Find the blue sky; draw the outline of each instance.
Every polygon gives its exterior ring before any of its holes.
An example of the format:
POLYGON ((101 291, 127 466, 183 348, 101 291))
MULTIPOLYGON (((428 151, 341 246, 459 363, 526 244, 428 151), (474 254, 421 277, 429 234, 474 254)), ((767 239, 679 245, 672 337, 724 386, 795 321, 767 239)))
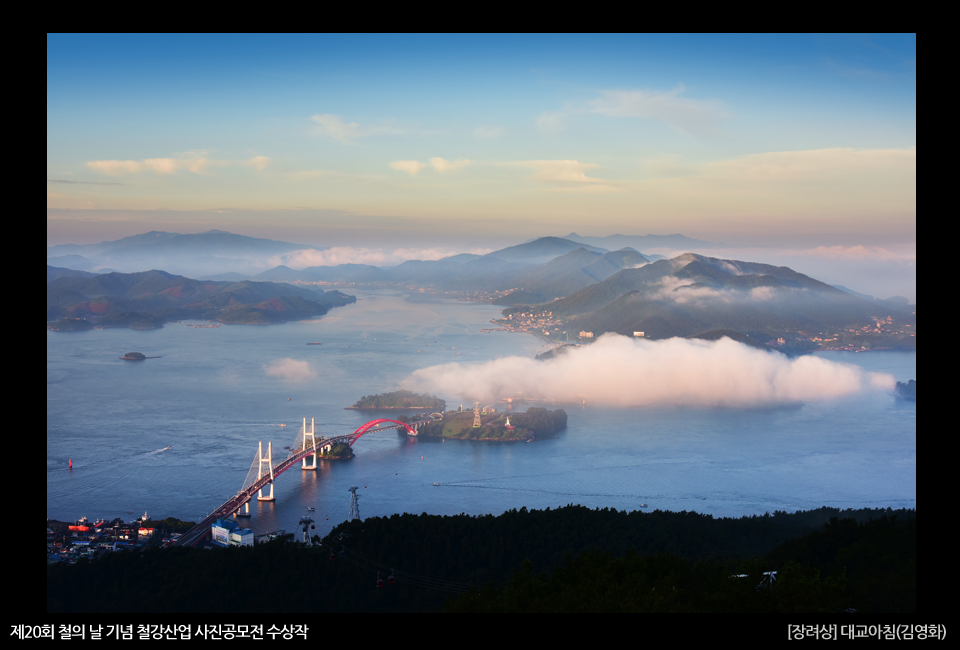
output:
POLYGON ((575 231, 585 235, 672 233, 744 246, 861 247, 890 251, 916 242, 916 39, 915 35, 549 36, 281 36, 48 35, 47 112, 48 243, 89 243, 152 230, 198 232, 212 228, 315 245, 382 246, 414 243, 469 248, 575 231))

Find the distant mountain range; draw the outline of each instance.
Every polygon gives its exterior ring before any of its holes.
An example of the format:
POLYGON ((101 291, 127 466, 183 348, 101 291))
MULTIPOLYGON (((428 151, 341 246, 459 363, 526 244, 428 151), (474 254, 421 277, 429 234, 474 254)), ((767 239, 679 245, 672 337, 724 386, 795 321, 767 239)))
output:
POLYGON ((105 269, 137 272, 150 268, 161 268, 168 271, 196 275, 222 273, 226 271, 255 273, 261 270, 265 260, 291 251, 308 249, 325 250, 313 246, 249 237, 218 230, 211 230, 205 233, 183 234, 153 231, 116 240, 87 245, 64 244, 47 247, 47 263, 56 266, 89 271, 105 269))
MULTIPOLYGON (((314 267, 295 270, 283 265, 264 270, 264 263, 273 258, 299 250, 326 250, 317 247, 238 235, 217 230, 196 234, 181 234, 156 231, 92 245, 55 245, 47 248, 47 264, 55 267, 92 272, 140 272, 151 267, 186 276, 216 280, 234 280, 249 279, 283 282, 324 282, 354 284, 379 283, 408 283, 435 284, 444 289, 489 290, 502 286, 516 286, 516 278, 537 266, 579 249, 602 255, 614 249, 556 237, 544 237, 522 244, 501 249, 485 255, 461 254, 434 261, 410 260, 389 269, 360 264, 314 267)), ((671 236, 692 242, 696 241, 679 235, 671 236)), ((617 251, 630 247, 616 246, 617 251)), ((649 262, 658 256, 644 258, 649 262)))
POLYGON ((48 265, 47 300, 47 322, 50 329, 83 329, 96 325, 102 327, 131 327, 135 329, 154 329, 171 320, 192 319, 214 320, 225 323, 268 324, 300 319, 325 314, 330 308, 355 302, 356 298, 337 291, 310 290, 283 283, 257 282, 199 281, 157 270, 131 274, 115 273, 81 276, 64 275, 48 265))
POLYGON ((639 247, 672 249, 709 248, 715 244, 677 235, 586 237, 544 237, 482 255, 460 254, 437 260, 410 260, 386 269, 361 263, 293 269, 282 265, 246 276, 236 268, 251 268, 266 259, 307 246, 212 231, 194 235, 155 232, 89 246, 56 246, 48 248, 48 258, 72 261, 62 266, 48 266, 48 320, 82 317, 98 324, 145 327, 175 318, 204 318, 230 322, 277 322, 324 312, 327 308, 355 300, 339 292, 312 291, 289 283, 433 287, 439 290, 484 293, 497 296, 493 303, 509 307, 504 314, 519 311, 550 312, 570 330, 631 334, 640 330, 649 338, 680 336, 712 339, 725 335, 757 347, 782 334, 804 339, 797 333, 860 328, 896 312, 900 321, 915 323, 915 306, 898 297, 882 300, 821 282, 785 267, 709 257, 691 252, 670 259, 642 253, 639 247), (167 258, 197 260, 215 270, 208 279, 196 280, 162 271, 92 274, 84 266, 132 264, 167 258), (248 267, 233 266, 237 258, 248 267))

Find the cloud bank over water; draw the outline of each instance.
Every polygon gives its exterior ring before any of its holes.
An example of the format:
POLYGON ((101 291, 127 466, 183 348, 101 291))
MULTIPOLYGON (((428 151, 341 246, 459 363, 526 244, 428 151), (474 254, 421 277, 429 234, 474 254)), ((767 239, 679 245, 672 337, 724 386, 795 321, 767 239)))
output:
POLYGON ((311 367, 309 362, 296 360, 289 358, 285 358, 274 361, 263 367, 264 371, 268 376, 278 378, 291 383, 296 383, 316 378, 317 374, 311 367))
POLYGON ((576 402, 586 400, 594 404, 638 406, 682 403, 686 405, 748 407, 823 400, 852 395, 871 390, 893 390, 896 381, 890 374, 865 372, 858 367, 810 356, 791 359, 781 354, 758 350, 726 338, 716 341, 677 338, 652 341, 606 333, 591 345, 574 349, 545 362, 521 357, 508 357, 480 364, 444 364, 415 371, 402 385, 406 389, 459 396, 488 402, 501 397, 523 395, 527 397, 576 402))

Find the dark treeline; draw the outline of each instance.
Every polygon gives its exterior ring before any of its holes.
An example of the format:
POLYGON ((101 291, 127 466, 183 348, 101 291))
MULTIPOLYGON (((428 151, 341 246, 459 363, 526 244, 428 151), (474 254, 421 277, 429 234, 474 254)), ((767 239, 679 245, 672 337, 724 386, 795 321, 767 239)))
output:
POLYGON ((822 509, 724 520, 689 512, 631 512, 570 506, 546 511, 511 510, 499 516, 396 515, 338 524, 320 547, 308 547, 286 540, 250 547, 208 550, 178 548, 116 553, 96 561, 47 567, 47 612, 182 612, 417 611, 444 609, 451 611, 834 611, 852 607, 860 611, 916 611, 916 511, 822 509), (771 589, 756 591, 764 571, 778 570, 780 578, 771 589), (377 569, 384 580, 395 567, 398 583, 376 588, 377 569), (455 592, 468 585, 481 585, 459 595, 455 592))
POLYGON ((916 380, 911 379, 907 383, 899 382, 896 383, 896 394, 904 399, 916 400, 916 380))
POLYGON ((443 411, 446 405, 445 401, 433 395, 422 395, 403 389, 397 391, 361 397, 351 408, 362 409, 407 408, 428 408, 443 411))

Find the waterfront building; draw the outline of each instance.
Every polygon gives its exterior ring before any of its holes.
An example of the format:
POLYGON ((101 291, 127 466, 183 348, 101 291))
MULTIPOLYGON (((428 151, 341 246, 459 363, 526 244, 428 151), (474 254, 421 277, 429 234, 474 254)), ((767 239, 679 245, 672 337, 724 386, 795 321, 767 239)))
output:
POLYGON ((242 528, 234 521, 227 519, 217 519, 215 523, 211 526, 212 537, 212 541, 215 545, 224 547, 229 546, 253 545, 253 530, 242 528))

